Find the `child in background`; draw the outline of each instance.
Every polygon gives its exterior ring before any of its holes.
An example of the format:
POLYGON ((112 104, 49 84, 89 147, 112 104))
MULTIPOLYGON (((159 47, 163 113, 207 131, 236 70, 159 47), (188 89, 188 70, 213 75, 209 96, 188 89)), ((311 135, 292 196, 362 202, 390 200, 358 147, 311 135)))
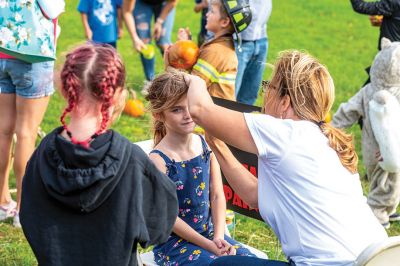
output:
POLYGON ((377 218, 385 229, 390 228, 390 222, 400 221, 400 214, 395 211, 399 205, 400 199, 400 169, 398 165, 399 156, 387 151, 392 149, 397 153, 399 149, 398 120, 397 110, 400 102, 400 58, 400 42, 393 42, 383 37, 380 45, 381 50, 376 56, 371 67, 371 82, 363 87, 345 103, 341 103, 332 120, 332 125, 339 128, 348 128, 361 119, 363 125, 362 130, 362 147, 363 162, 365 166, 369 183, 368 203, 377 218), (388 94, 383 98, 382 93, 388 94), (393 122, 392 116, 396 117, 393 122), (392 162, 395 166, 391 166, 392 162))
POLYGON ((123 28, 122 19, 122 0, 80 0, 78 7, 78 10, 81 14, 82 22, 84 27, 86 39, 98 43, 108 44, 116 48, 117 46, 117 39, 121 37, 123 28))
POLYGON ((146 99, 150 102, 150 106, 154 119, 154 138, 155 148, 150 154, 150 158, 161 171, 167 174, 175 184, 179 205, 179 214, 173 229, 173 233, 165 244, 155 246, 153 252, 158 265, 207 265, 218 256, 227 255, 253 255, 246 249, 241 247, 239 243, 224 235, 226 204, 223 189, 220 169, 215 157, 209 149, 203 137, 193 133, 195 125, 188 111, 187 92, 188 88, 183 72, 172 71, 164 73, 155 78, 149 87, 146 99))
MULTIPOLYGON (((205 80, 209 93, 213 96, 230 100, 235 100, 235 80, 237 72, 238 62, 235 50, 232 34, 236 32, 236 34, 247 28, 251 21, 251 11, 247 0, 238 0, 232 9, 229 4, 230 0, 211 0, 211 8, 207 14, 207 20, 206 29, 214 34, 215 37, 201 46, 198 60, 192 70, 192 74, 199 76, 205 80)), ((178 35, 178 39, 189 39, 190 34, 189 30, 180 29, 178 35)))
POLYGON ((206 26, 207 21, 206 14, 208 13, 209 1, 207 0, 195 0, 196 4, 193 10, 197 13, 201 12, 200 31, 198 35, 198 46, 200 46, 206 41, 212 37, 211 33, 207 31, 206 26))
POLYGON ((120 114, 125 104, 125 68, 120 57, 112 47, 91 44, 87 44, 77 48, 68 54, 61 73, 61 92, 68 104, 60 118, 62 125, 54 130, 44 138, 32 156, 27 166, 23 184, 21 211, 21 222, 24 233, 37 259, 39 265, 136 265, 136 249, 139 242, 143 246, 162 243, 167 240, 177 216, 178 208, 175 186, 167 177, 158 170, 141 149, 116 132, 108 129, 120 114), (68 124, 65 117, 69 114, 70 118, 68 124))

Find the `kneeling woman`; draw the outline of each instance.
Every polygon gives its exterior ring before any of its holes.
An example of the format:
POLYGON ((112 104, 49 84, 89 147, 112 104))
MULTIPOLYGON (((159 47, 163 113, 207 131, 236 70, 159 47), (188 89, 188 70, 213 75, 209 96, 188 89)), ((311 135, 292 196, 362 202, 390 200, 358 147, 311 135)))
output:
MULTIPOLYGON (((289 51, 281 54, 269 86, 265 83, 265 114, 243 114, 214 105, 206 89, 204 81, 192 76, 188 76, 189 86, 188 98, 190 110, 193 120, 205 129, 210 134, 242 150, 258 155, 258 179, 253 176, 234 158, 224 143, 210 142, 224 173, 228 181, 239 196, 252 207, 258 207, 263 218, 271 227, 281 242, 283 251, 288 259, 297 265, 352 265, 359 254, 370 244, 388 238, 386 233, 371 211, 363 194, 357 170, 357 157, 352 142, 352 137, 324 122, 334 100, 334 86, 333 81, 327 69, 310 55, 296 51, 289 51)), ((215 265, 276 265, 269 262, 252 258, 232 258, 225 257, 214 261, 215 265)))

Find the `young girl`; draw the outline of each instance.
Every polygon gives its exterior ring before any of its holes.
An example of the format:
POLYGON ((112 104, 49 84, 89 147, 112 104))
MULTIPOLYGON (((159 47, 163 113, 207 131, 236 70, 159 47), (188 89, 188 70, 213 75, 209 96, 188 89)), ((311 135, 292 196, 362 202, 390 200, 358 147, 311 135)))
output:
POLYGON ((68 104, 61 117, 62 127, 57 128, 44 138, 28 163, 23 184, 21 212, 21 223, 26 237, 40 265, 136 265, 136 249, 138 242, 143 246, 162 243, 167 240, 177 216, 178 208, 174 184, 158 170, 141 149, 116 132, 108 129, 123 108, 125 100, 125 68, 119 56, 111 46, 84 45, 69 53, 61 73, 61 91, 68 104), (70 118, 67 123, 67 114, 70 118))
POLYGON ((166 173, 175 184, 179 203, 179 214, 173 229, 173 233, 165 244, 157 246, 153 250, 156 262, 160 265, 207 265, 218 256, 227 255, 251 255, 248 250, 242 247, 236 242, 224 234, 226 205, 223 190, 220 169, 215 157, 209 149, 203 137, 192 133, 195 125, 188 111, 188 105, 186 95, 188 87, 184 80, 184 74, 180 72, 166 72, 155 79, 149 88, 147 99, 150 103, 150 108, 154 117, 154 136, 155 148, 150 154, 150 158, 161 171, 166 173))

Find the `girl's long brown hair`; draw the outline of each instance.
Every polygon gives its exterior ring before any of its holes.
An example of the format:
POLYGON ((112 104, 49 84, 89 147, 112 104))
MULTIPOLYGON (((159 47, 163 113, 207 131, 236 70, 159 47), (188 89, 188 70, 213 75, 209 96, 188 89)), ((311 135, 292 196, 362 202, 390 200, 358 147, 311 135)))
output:
POLYGON ((166 72, 161 74, 154 79, 151 84, 147 90, 147 94, 146 98, 149 102, 149 109, 153 115, 154 146, 158 144, 166 134, 166 129, 164 124, 162 120, 163 112, 168 109, 174 106, 174 104, 180 100, 188 91, 188 86, 185 81, 183 73, 176 70, 170 70, 166 72))
POLYGON ((271 82, 278 91, 280 97, 289 96, 291 101, 291 105, 296 115, 301 119, 310 121, 318 125, 324 135, 328 138, 330 146, 336 151, 343 166, 352 173, 356 173, 357 169, 358 157, 355 151, 352 135, 347 134, 343 131, 332 126, 324 121, 330 110, 334 101, 334 83, 326 67, 317 60, 308 54, 297 51, 283 51, 280 55, 276 64, 271 82))

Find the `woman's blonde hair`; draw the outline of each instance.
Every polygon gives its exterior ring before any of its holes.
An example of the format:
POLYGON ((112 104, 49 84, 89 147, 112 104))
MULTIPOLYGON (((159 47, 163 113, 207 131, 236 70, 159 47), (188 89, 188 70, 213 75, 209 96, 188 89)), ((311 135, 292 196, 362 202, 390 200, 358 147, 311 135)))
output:
POLYGON ((294 113, 301 119, 310 121, 318 125, 323 133, 329 140, 329 144, 337 153, 343 166, 352 173, 356 173, 357 169, 358 157, 355 151, 352 135, 346 133, 339 129, 335 128, 328 123, 323 122, 326 116, 327 116, 334 102, 334 83, 326 67, 317 60, 308 54, 297 51, 285 51, 280 53, 278 60, 275 65, 275 67, 271 82, 274 88, 278 90, 279 97, 289 96, 294 113))
POLYGON ((157 76, 151 83, 151 84, 147 90, 147 94, 146 98, 149 102, 149 109, 153 115, 154 146, 158 144, 166 134, 166 129, 163 121, 159 119, 155 118, 155 116, 162 116, 164 111, 172 107, 186 94, 188 90, 188 86, 185 81, 183 72, 175 70, 170 70, 157 76))

